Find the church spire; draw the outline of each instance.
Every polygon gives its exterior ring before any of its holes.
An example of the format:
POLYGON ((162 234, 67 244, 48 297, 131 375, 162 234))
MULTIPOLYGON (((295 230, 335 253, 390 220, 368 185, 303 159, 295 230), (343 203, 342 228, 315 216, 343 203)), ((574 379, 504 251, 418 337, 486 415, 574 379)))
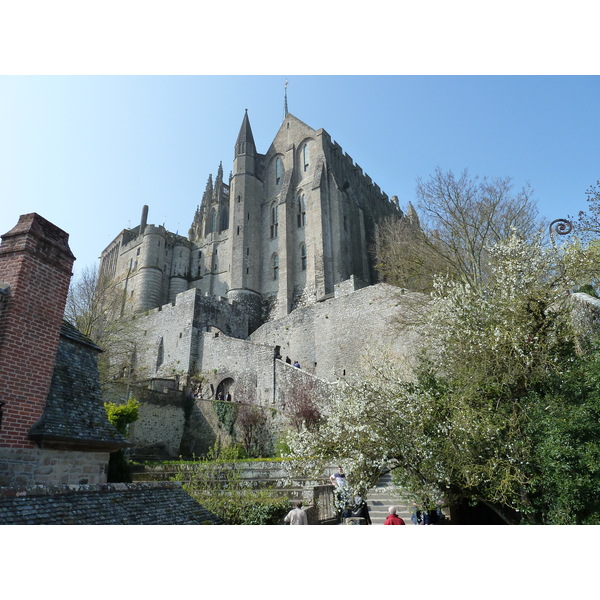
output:
POLYGON ((287 89, 288 83, 287 78, 284 85, 284 113, 283 118, 287 117, 288 113, 287 91, 287 89))
POLYGON ((248 112, 245 108, 245 113, 236 144, 236 156, 241 155, 249 155, 253 156, 255 153, 255 144, 248 116, 248 112))

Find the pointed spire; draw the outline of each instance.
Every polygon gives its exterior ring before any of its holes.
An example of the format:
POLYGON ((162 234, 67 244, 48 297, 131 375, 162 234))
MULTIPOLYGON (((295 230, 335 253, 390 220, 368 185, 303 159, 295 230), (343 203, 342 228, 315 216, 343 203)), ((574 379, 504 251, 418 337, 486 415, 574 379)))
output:
POLYGON ((287 93, 287 89, 288 83, 287 78, 284 85, 284 113, 283 117, 285 120, 285 118, 288 114, 288 110, 287 93))
POLYGON ((245 113, 236 144, 236 155, 245 154, 253 155, 255 152, 255 145, 251 128, 248 116, 248 110, 245 108, 245 113))
POLYGON ((208 180, 206 186, 202 199, 201 204, 201 209, 204 210, 206 206, 210 204, 212 198, 213 192, 213 187, 212 174, 209 174, 208 180))

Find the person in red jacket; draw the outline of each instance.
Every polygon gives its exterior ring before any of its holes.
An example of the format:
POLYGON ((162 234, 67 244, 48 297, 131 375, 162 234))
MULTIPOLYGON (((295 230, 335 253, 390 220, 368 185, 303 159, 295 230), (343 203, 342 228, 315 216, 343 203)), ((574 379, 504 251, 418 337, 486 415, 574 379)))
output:
POLYGON ((389 510, 389 514, 385 520, 384 525, 406 525, 403 519, 397 516, 396 511, 397 513, 397 508, 394 506, 390 506, 388 510, 389 510))

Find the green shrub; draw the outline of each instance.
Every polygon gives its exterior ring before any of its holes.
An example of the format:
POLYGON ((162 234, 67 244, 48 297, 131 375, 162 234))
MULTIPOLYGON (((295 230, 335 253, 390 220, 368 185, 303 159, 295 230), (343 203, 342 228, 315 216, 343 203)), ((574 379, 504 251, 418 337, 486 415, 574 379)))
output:
POLYGON ((194 463, 194 468, 190 470, 189 465, 180 465, 175 479, 183 482, 184 489, 201 504, 227 524, 238 525, 261 525, 278 524, 289 510, 290 503, 287 497, 279 492, 269 489, 253 490, 241 477, 241 466, 218 457, 216 460, 194 463))
MULTIPOLYGON (((116 404, 112 402, 105 402, 104 405, 109 422, 126 438, 129 424, 137 420, 139 416, 139 402, 131 396, 125 404, 116 404)), ((110 454, 108 468, 107 481, 111 483, 124 482, 132 482, 129 464, 122 449, 110 454)))

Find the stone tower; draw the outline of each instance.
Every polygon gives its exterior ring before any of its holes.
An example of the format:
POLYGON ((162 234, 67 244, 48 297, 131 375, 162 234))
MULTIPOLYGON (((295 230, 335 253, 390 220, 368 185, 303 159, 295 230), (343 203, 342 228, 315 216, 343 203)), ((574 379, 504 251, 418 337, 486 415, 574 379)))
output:
POLYGON ((247 307, 249 314, 253 316, 249 325, 253 331, 261 322, 262 290, 261 280, 262 262, 260 247, 260 237, 262 233, 262 211, 263 183, 258 177, 257 153, 248 115, 246 110, 235 146, 233 176, 231 181, 230 210, 232 227, 230 234, 228 247, 231 264, 230 286, 227 296, 231 301, 235 301, 247 307))

